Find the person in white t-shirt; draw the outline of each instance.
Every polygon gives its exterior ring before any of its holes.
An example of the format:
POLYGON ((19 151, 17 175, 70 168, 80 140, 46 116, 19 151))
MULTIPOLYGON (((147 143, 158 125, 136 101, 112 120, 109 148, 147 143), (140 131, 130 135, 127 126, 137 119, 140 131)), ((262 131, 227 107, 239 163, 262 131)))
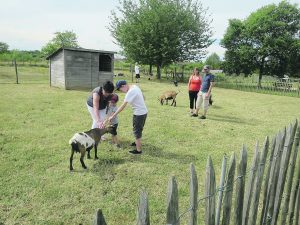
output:
POLYGON ((109 119, 110 121, 119 113, 129 104, 132 106, 133 112, 133 133, 135 137, 135 142, 130 145, 132 146, 136 146, 136 149, 129 151, 129 153, 134 154, 141 154, 142 152, 141 148, 142 144, 141 143, 142 133, 145 123, 147 116, 148 110, 145 104, 144 97, 140 88, 136 85, 128 85, 126 81, 124 80, 120 80, 116 82, 116 89, 122 91, 120 92, 126 93, 124 101, 115 113, 110 116, 109 119))
POLYGON ((135 64, 135 71, 136 79, 136 83, 139 83, 140 75, 139 67, 137 61, 135 64))

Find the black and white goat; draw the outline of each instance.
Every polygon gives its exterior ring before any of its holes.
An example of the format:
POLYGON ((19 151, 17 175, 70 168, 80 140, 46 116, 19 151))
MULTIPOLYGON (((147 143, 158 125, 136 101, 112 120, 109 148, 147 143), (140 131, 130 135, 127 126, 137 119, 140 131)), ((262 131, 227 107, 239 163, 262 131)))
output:
POLYGON ((74 152, 82 153, 81 154, 80 161, 83 168, 87 169, 83 159, 87 150, 88 153, 87 158, 91 158, 90 154, 90 150, 94 147, 95 151, 95 159, 98 159, 97 154, 97 146, 101 139, 101 136, 105 134, 106 133, 111 133, 113 132, 113 128, 112 126, 108 126, 108 127, 101 129, 99 128, 95 128, 85 132, 75 133, 73 137, 68 141, 71 146, 70 169, 72 172, 73 168, 73 164, 72 166, 74 152))

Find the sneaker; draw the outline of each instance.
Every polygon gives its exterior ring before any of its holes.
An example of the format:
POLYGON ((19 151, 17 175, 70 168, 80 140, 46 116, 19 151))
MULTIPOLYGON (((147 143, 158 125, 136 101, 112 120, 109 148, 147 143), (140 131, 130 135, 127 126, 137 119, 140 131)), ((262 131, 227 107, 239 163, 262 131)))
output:
POLYGON ((199 119, 206 119, 206 116, 202 115, 199 119))
POLYGON ((130 146, 136 146, 136 143, 134 141, 133 144, 132 142, 130 146))
POLYGON ((136 149, 134 150, 129 151, 129 153, 134 154, 142 154, 142 151, 137 151, 136 149))
POLYGON ((191 116, 192 117, 198 117, 198 114, 193 113, 191 116))

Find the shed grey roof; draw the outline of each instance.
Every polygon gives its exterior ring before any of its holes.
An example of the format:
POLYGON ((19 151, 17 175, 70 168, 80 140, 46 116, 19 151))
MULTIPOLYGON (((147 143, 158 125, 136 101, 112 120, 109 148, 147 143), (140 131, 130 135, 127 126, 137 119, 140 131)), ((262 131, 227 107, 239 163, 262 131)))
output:
POLYGON ((63 50, 77 51, 80 52, 88 52, 99 53, 103 53, 114 54, 118 52, 111 51, 97 50, 90 49, 78 48, 62 48, 62 47, 58 49, 54 52, 45 58, 48 60, 52 57, 56 55, 63 50))

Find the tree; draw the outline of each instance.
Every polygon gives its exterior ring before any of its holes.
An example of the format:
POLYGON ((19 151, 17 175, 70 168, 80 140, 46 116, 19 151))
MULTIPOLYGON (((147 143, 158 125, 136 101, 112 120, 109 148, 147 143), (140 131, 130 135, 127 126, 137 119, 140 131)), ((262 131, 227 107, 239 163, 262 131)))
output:
POLYGON ((225 67, 227 71, 230 68, 235 68, 239 73, 241 72, 247 74, 251 73, 258 69, 259 73, 259 78, 258 87, 261 87, 261 80, 263 75, 276 75, 281 77, 287 73, 295 72, 295 58, 299 59, 300 53, 299 35, 300 23, 300 12, 298 6, 295 4, 293 5, 285 1, 283 1, 277 5, 273 4, 265 6, 250 14, 250 16, 243 21, 239 20, 230 20, 229 25, 222 41, 221 42, 222 46, 226 48, 224 68, 225 67))
POLYGON ((209 65, 214 69, 220 69, 221 65, 221 61, 219 56, 215 53, 213 53, 206 59, 205 64, 209 65))
POLYGON ((8 52, 9 46, 9 45, 3 42, 0 42, 0 54, 3 53, 4 53, 8 52))
POLYGON ((189 0, 138 0, 137 2, 129 0, 120 0, 121 7, 117 9, 122 16, 118 17, 116 12, 113 12, 109 28, 118 45, 120 45, 128 59, 139 62, 143 64, 155 65, 157 68, 157 76, 160 80, 160 71, 161 67, 176 62, 186 60, 196 60, 204 57, 206 53, 205 49, 212 43, 211 39, 212 34, 210 26, 211 21, 206 18, 206 14, 207 10, 203 8, 200 2, 189 0))
POLYGON ((41 50, 42 54, 44 57, 49 55, 51 54, 58 49, 62 47, 72 47, 76 48, 81 47, 78 45, 77 36, 74 32, 70 31, 65 31, 63 32, 55 32, 55 37, 44 46, 41 50))

